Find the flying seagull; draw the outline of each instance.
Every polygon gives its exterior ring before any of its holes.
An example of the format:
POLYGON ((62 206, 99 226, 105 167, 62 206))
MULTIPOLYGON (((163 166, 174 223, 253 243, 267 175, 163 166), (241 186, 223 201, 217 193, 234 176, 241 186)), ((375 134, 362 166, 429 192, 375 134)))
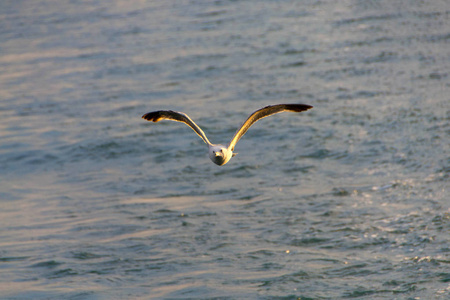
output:
POLYGON ((185 113, 168 110, 163 110, 151 112, 144 114, 142 118, 149 121, 157 122, 165 119, 184 123, 193 129, 203 140, 209 146, 209 157, 214 163, 220 166, 225 165, 237 153, 233 153, 235 145, 253 124, 259 120, 274 114, 286 111, 295 112, 301 112, 312 108, 312 106, 303 104, 278 104, 264 107, 252 113, 237 131, 227 146, 219 144, 212 144, 208 139, 200 127, 191 119, 185 113))

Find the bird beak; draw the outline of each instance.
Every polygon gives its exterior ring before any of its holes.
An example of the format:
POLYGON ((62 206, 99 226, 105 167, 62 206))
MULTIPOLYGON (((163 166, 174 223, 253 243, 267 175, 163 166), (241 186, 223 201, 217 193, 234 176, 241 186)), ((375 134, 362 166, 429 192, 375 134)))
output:
POLYGON ((215 152, 215 156, 217 157, 221 155, 220 154, 219 152, 215 152))

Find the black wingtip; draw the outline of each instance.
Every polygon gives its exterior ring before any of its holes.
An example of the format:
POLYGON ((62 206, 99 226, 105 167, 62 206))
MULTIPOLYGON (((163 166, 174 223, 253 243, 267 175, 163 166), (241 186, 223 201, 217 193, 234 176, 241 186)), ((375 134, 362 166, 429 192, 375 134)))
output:
POLYGON ((160 112, 156 111, 154 112, 149 112, 143 115, 142 118, 148 121, 150 121, 157 122, 159 118, 158 119, 159 113, 160 112))
POLYGON ((308 110, 312 108, 313 108, 313 106, 305 104, 286 104, 286 107, 290 110, 297 112, 300 112, 308 110))

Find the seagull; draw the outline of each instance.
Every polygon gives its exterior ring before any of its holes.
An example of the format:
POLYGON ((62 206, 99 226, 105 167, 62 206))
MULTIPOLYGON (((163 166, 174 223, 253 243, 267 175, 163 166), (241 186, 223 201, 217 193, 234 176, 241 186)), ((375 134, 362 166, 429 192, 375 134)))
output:
POLYGON ((227 147, 221 144, 212 144, 208 139, 200 127, 185 113, 168 110, 162 110, 150 112, 143 115, 142 118, 148 121, 157 122, 161 120, 170 120, 184 123, 193 129, 203 140, 209 146, 209 157, 216 165, 223 166, 237 153, 233 153, 235 145, 239 140, 255 122, 261 119, 277 113, 280 113, 285 111, 296 112, 301 112, 313 108, 313 106, 302 104, 278 104, 276 105, 270 105, 262 108, 252 113, 236 132, 227 147))

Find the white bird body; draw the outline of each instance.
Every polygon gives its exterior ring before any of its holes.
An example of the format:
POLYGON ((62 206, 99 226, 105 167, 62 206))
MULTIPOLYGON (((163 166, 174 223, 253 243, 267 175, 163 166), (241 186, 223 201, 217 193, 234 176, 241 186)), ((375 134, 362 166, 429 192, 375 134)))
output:
POLYGON ((303 104, 278 104, 276 105, 266 106, 252 113, 237 131, 227 146, 219 144, 212 144, 198 125, 193 121, 184 113, 167 110, 163 110, 146 113, 141 117, 149 121, 157 122, 164 119, 181 122, 184 123, 190 127, 202 138, 209 148, 209 157, 214 163, 220 166, 225 165, 237 153, 233 153, 236 144, 242 136, 246 133, 250 126, 262 118, 285 111, 298 112, 304 111, 312 108, 312 106, 303 104))

